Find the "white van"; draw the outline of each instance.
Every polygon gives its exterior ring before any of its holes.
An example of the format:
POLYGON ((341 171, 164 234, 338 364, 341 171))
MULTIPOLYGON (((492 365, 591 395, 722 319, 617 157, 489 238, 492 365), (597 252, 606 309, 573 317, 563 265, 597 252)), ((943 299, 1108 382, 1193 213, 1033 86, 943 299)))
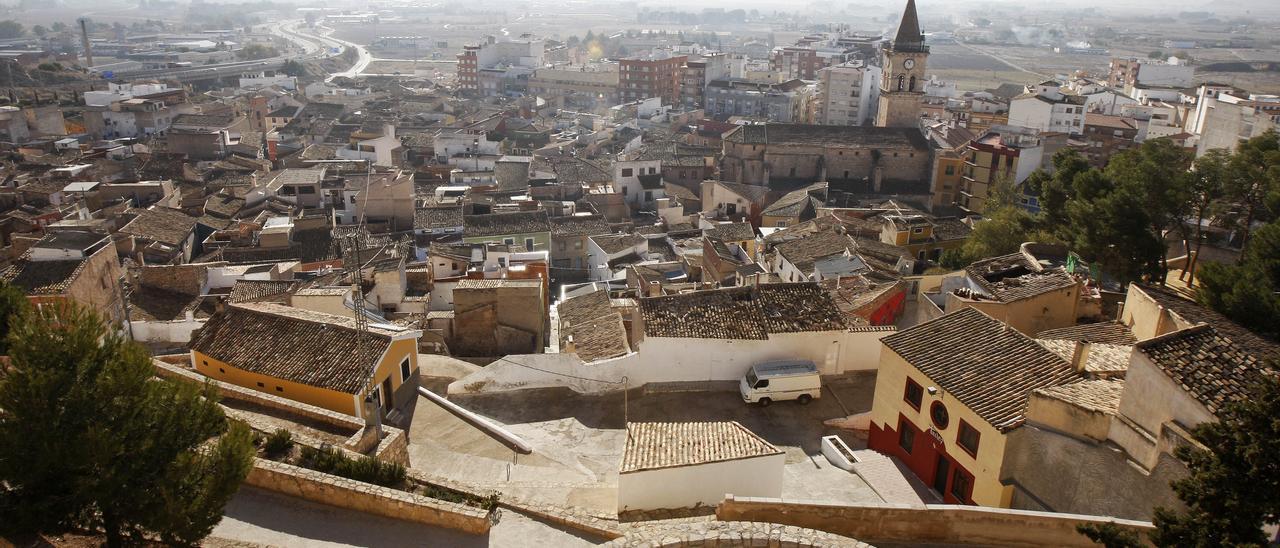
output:
POLYGON ((773 401, 796 400, 802 404, 807 404, 814 399, 820 397, 821 386, 820 377, 815 364, 807 361, 781 361, 754 365, 740 382, 740 392, 745 402, 750 403, 755 402, 768 407, 773 401))

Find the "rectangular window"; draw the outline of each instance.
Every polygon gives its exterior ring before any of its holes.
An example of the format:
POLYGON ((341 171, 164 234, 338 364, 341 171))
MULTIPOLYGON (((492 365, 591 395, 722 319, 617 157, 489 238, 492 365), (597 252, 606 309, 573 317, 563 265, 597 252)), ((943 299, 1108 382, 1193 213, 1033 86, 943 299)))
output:
POLYGON ((403 360, 400 365, 400 371, 403 383, 409 379, 411 363, 410 357, 406 356, 403 360))
POLYGON ((961 419, 957 436, 957 444, 971 456, 975 457, 979 447, 980 435, 977 430, 961 419))
POLYGON ((912 453, 915 434, 914 427, 906 421, 900 418, 899 429, 899 445, 908 454, 912 453))
POLYGON ((631 168, 624 168, 621 170, 623 178, 624 177, 631 177, 633 174, 633 169, 631 168))
POLYGON ((514 239, 512 238, 504 238, 504 244, 509 245, 513 245, 514 243, 514 239))
POLYGON ((904 401, 905 401, 918 411, 921 409, 923 394, 923 387, 908 377, 904 393, 904 401))
POLYGON ((951 494, 962 503, 966 502, 969 498, 972 480, 961 469, 957 467, 954 472, 951 488, 951 494))
POLYGON ((532 238, 525 238, 525 246, 527 251, 533 251, 535 246, 535 240, 532 238))

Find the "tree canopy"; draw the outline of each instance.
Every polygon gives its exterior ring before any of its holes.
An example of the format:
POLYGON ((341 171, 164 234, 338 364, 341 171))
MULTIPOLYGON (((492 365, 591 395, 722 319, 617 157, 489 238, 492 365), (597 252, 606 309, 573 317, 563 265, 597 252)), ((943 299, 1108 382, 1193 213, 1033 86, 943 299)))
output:
POLYGON ((110 547, 150 537, 170 544, 195 545, 219 522, 224 507, 251 467, 253 448, 250 433, 242 423, 229 423, 216 403, 213 388, 156 379, 147 351, 118 333, 94 313, 70 305, 47 307, 25 313, 11 322, 8 338, 10 365, 0 382, 0 459, 0 530, 20 534, 52 533, 85 528, 104 530, 110 547))

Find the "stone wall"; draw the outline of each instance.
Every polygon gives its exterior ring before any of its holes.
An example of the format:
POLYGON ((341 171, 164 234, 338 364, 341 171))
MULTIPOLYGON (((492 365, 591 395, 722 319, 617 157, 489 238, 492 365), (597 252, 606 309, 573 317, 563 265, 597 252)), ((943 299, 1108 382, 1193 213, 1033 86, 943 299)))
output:
POLYGON ((970 506, 938 505, 915 506, 886 504, 870 505, 849 505, 728 496, 717 508, 717 518, 723 521, 750 521, 769 522, 813 529, 875 543, 1020 546, 1091 547, 1096 545, 1075 530, 1081 524, 1114 522, 1123 527, 1143 531, 1153 530, 1151 523, 1071 514, 1060 514, 970 506))
POLYGON ((867 543, 821 531, 768 523, 746 522, 686 521, 674 523, 657 522, 631 528, 625 536, 605 544, 606 547, 688 547, 717 548, 757 547, 794 548, 815 546, 837 548, 871 548, 867 543))
POLYGON ((1162 454, 1158 463, 1149 473, 1144 472, 1128 460, 1125 454, 1113 445, 1071 436, 1028 423, 1010 434, 1002 473, 1006 480, 1015 484, 1013 507, 1023 509, 1108 515, 1131 519, 1151 519, 1155 507, 1179 508, 1181 504, 1170 486, 1170 482, 1188 475, 1186 467, 1173 456, 1162 454))
MULTIPOLYGON (((313 421, 329 425, 351 433, 340 449, 366 455, 375 448, 373 436, 366 436, 364 431, 365 425, 363 420, 329 410, 208 378, 181 365, 188 359, 186 355, 174 355, 152 360, 158 377, 193 383, 211 382, 217 389, 221 398, 241 401, 276 411, 301 421, 313 421)), ((408 465, 407 436, 403 430, 391 426, 383 425, 384 436, 372 456, 378 459, 408 465)), ((245 413, 229 413, 237 418, 244 419, 249 415, 245 413)), ((247 420, 251 427, 255 426, 252 420, 247 420)), ((304 440, 298 440, 308 445, 304 440)))
POLYGON ((187 295, 198 295, 203 293, 207 280, 207 264, 188 264, 181 265, 145 266, 140 269, 139 276, 139 282, 141 286, 153 287, 187 295))
POLYGON ((386 517, 449 528, 477 535, 487 535, 495 517, 483 510, 459 504, 429 498, 398 490, 365 483, 256 457, 253 468, 246 479, 246 484, 310 501, 386 517))

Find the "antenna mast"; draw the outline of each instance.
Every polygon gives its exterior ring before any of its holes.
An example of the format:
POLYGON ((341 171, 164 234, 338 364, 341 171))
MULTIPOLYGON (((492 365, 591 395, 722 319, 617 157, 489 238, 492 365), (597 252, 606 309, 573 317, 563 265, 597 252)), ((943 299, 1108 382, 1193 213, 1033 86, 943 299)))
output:
MULTIPOLYGON (((352 305, 358 340, 358 359, 361 364, 377 358, 372 351, 372 338, 369 332, 369 321, 365 307, 366 303, 363 292, 363 269, 362 252, 367 244, 367 228, 365 220, 363 204, 357 203, 360 209, 358 222, 354 231, 346 236, 349 249, 349 257, 343 258, 352 262, 347 268, 352 286, 352 305)), ((381 397, 375 398, 374 391, 377 387, 376 378, 378 364, 373 363, 365 384, 365 417, 367 426, 372 426, 379 440, 382 438, 382 412, 381 397)), ((365 191, 367 191, 372 172, 371 162, 367 171, 365 191)), ((390 395, 380 395, 385 398, 390 395)))

